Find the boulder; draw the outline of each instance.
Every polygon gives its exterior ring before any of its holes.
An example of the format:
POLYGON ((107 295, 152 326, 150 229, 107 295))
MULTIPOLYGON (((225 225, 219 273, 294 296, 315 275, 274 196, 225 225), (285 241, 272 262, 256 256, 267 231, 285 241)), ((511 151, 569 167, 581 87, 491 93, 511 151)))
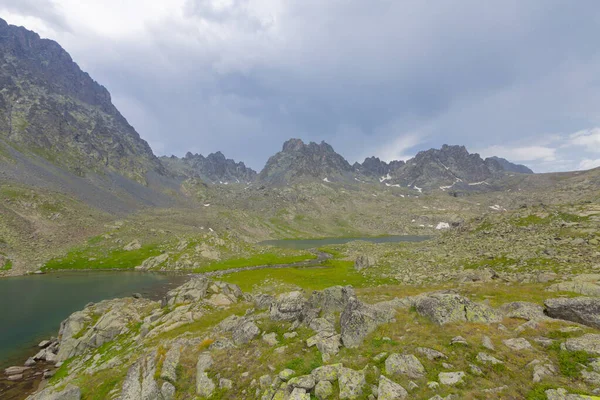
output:
POLYGON ((160 378, 164 380, 171 382, 177 382, 177 367, 179 364, 181 349, 179 345, 175 344, 168 351, 163 362, 160 378))
POLYGON ((138 239, 134 239, 134 240, 123 247, 123 250, 128 251, 132 251, 137 250, 141 248, 141 244, 139 240, 138 239))
POLYGON ((354 268, 358 271, 361 271, 368 268, 375 266, 376 262, 376 261, 373 257, 366 255, 359 255, 356 259, 354 264, 354 268))
POLYGON ((492 356, 486 353, 482 352, 479 352, 476 358, 478 362, 485 364, 497 365, 498 364, 503 364, 503 362, 492 356))
POLYGON ((572 351, 584 351, 591 354, 600 355, 600 334, 586 334, 580 337, 567 339, 564 345, 567 350, 572 351))
POLYGON ((511 349, 511 350, 516 351, 528 350, 533 349, 531 345, 526 339, 522 338, 513 338, 509 339, 503 340, 504 345, 511 349))
POLYGON ((544 308, 538 304, 527 302, 510 302, 512 303, 503 304, 499 309, 502 314, 506 317, 511 318, 523 319, 529 321, 533 320, 536 321, 547 320, 548 318, 544 313, 544 308))
POLYGON ((446 293, 442 292, 425 295, 416 296, 413 301, 417 312, 421 315, 427 317, 437 324, 442 325, 449 323, 464 322, 487 323, 500 322, 502 318, 499 312, 486 305, 475 303, 465 297, 452 293, 446 293))
POLYGON ((320 291, 314 291, 308 301, 308 308, 320 310, 323 315, 328 315, 341 312, 345 309, 350 298, 355 297, 354 289, 350 286, 333 286, 320 291))
POLYGON ((163 400, 174 400, 175 398, 176 389, 174 385, 169 382, 164 382, 161 388, 161 395, 162 393, 163 400))
POLYGON ((558 389, 550 389, 545 391, 546 397, 547 395, 547 400, 590 400, 590 397, 576 394, 569 394, 563 387, 558 389))
POLYGON ((320 381, 316 384, 314 392, 315 396, 318 400, 323 400, 328 399, 332 397, 334 391, 332 383, 326 380, 322 380, 324 381, 320 381))
POLYGON ((580 323, 595 328, 600 329, 600 298, 584 297, 578 297, 576 298, 561 298, 549 299, 545 301, 546 313, 549 317, 580 323))
POLYGON ((307 390, 300 388, 294 388, 288 399, 289 400, 310 400, 310 394, 305 391, 307 390))
POLYGON ((340 368, 344 368, 342 364, 333 364, 331 365, 326 365, 316 368, 311 373, 317 382, 321 381, 325 381, 334 382, 338 380, 340 368))
POLYGON ((245 344, 249 342, 259 336, 260 330, 256 324, 252 321, 244 319, 242 319, 242 322, 236 326, 232 332, 232 337, 233 341, 236 345, 245 344))
POLYGON ((212 367, 213 363, 212 356, 211 358, 210 354, 205 352, 206 353, 201 353, 198 359, 196 367, 196 393, 201 397, 207 398, 211 396, 217 386, 215 384, 205 371, 212 367))
POLYGON ((400 385, 381 375, 379 379, 379 384, 377 392, 378 396, 378 400, 397 400, 404 399, 408 397, 408 392, 400 385))
POLYGON ((465 374, 462 370, 457 372, 440 372, 438 376, 438 377, 440 384, 449 386, 453 386, 462 383, 465 376, 465 374))
POLYGON ((600 297, 600 287, 599 283, 582 280, 577 280, 579 281, 562 282, 552 285, 545 290, 555 292, 572 292, 580 294, 585 296, 589 296, 600 297))
POLYGON ((366 304, 361 302, 353 296, 348 301, 346 307, 342 313, 340 318, 341 332, 341 340, 345 347, 352 348, 358 347, 368 335, 375 331, 378 326, 382 324, 392 322, 394 319, 395 311, 391 309, 366 304))
POLYGON ((163 306, 172 306, 178 304, 196 303, 205 299, 207 303, 217 306, 221 306, 236 303, 246 297, 238 286, 218 281, 214 282, 205 276, 197 276, 181 286, 168 292, 163 301, 163 306))
POLYGON ((275 321, 290 321, 301 320, 302 318, 304 308, 307 302, 302 292, 298 291, 285 293, 278 296, 276 302, 273 303, 270 308, 270 318, 275 321))
POLYGON ((292 378, 288 381, 288 387, 301 388, 307 391, 311 390, 315 387, 316 383, 313 375, 305 375, 292 378))
POLYGON ((419 347, 415 350, 426 357, 430 360, 447 359, 446 355, 436 350, 428 348, 420 347, 419 347))
POLYGON ((136 267, 136 269, 141 270, 150 270, 154 269, 158 267, 169 259, 169 255, 168 253, 164 253, 154 257, 150 257, 144 261, 143 262, 140 266, 136 267))
POLYGON ((347 368, 343 367, 339 369, 339 375, 338 379, 339 383, 339 400, 348 399, 352 400, 360 398, 363 392, 363 388, 366 384, 365 374, 361 371, 357 371, 347 368))
POLYGON ((275 298, 270 295, 261 293, 256 295, 253 298, 254 305, 257 310, 263 310, 270 309, 271 305, 275 302, 275 298))
POLYGON ((385 369, 387 373, 392 376, 398 376, 405 375, 413 379, 422 378, 425 373, 425 369, 419 360, 413 354, 402 355, 394 353, 387 358, 385 362, 385 369))

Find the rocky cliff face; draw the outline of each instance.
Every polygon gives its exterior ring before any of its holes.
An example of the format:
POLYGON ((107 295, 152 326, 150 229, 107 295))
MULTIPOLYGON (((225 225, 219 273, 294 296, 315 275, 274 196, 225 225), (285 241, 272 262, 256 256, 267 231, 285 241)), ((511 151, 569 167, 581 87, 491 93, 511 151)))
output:
POLYGON ((161 160, 173 174, 187 178, 199 178, 206 182, 227 184, 225 183, 248 183, 254 181, 257 176, 257 172, 250 168, 246 167, 243 162, 237 162, 231 159, 227 159, 221 152, 212 153, 205 157, 199 154, 193 154, 188 152, 184 158, 179 158, 175 156, 167 157, 161 157, 161 160))
POLYGON ((38 34, 21 27, 11 26, 0 18, 0 140, 19 150, 36 154, 81 176, 90 171, 103 172, 108 170, 146 184, 146 174, 151 171, 164 174, 164 168, 147 144, 112 104, 109 92, 79 68, 66 51, 56 42, 40 38, 38 34))
POLYGON ((328 144, 323 141, 319 144, 312 142, 305 144, 301 139, 291 139, 284 143, 282 151, 276 154, 269 159, 265 167, 257 178, 262 182, 274 184, 283 184, 308 179, 337 180, 352 174, 353 170, 352 166, 328 144))

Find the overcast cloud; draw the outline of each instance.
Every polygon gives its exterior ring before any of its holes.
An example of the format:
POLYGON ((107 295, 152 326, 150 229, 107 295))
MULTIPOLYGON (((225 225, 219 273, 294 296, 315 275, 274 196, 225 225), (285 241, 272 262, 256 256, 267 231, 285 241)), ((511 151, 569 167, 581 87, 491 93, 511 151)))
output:
POLYGON ((115 104, 159 155, 182 155, 189 151, 207 154, 218 150, 259 170, 288 137, 327 142, 352 162, 374 154, 387 160, 410 157, 418 151, 444 144, 463 144, 484 156, 497 155, 528 165, 538 172, 600 167, 600 47, 600 4, 595 0, 564 1, 544 0, 439 0, 434 2, 389 0, 201 0, 0 0, 0 15, 10 23, 22 25, 60 43, 89 74, 110 90, 115 104))

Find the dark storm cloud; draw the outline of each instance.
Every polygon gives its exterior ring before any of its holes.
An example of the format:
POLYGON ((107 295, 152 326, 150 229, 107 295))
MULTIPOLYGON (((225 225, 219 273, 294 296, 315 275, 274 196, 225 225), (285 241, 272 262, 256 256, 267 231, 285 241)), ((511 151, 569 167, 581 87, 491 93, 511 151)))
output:
POLYGON ((372 155, 390 158, 412 155, 416 151, 445 143, 465 144, 469 149, 516 159, 540 170, 576 168, 587 159, 586 165, 600 157, 593 146, 570 146, 571 133, 600 126, 600 50, 594 40, 600 35, 600 7, 596 1, 465 1, 319 0, 187 0, 181 7, 181 13, 147 21, 143 34, 108 38, 88 33, 69 39, 73 54, 95 78, 110 88, 117 105, 158 153, 183 155, 188 150, 205 153, 220 150, 259 169, 288 137, 328 141, 351 161, 372 155))
POLYGON ((69 27, 65 19, 55 5, 51 0, 0 0, 0 11, 15 13, 17 14, 39 18, 45 21, 53 27, 62 31, 69 31, 69 27))

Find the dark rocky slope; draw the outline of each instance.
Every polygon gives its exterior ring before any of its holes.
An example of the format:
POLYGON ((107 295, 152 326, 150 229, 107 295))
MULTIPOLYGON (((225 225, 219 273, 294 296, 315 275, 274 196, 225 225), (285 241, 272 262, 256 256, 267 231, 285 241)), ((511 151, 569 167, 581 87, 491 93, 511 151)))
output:
POLYGON ((66 51, 54 41, 40 38, 39 35, 24 28, 10 25, 0 18, 0 138, 8 145, 23 152, 36 154, 82 177, 91 172, 114 172, 146 185, 146 174, 151 171, 163 176, 165 170, 148 145, 112 104, 109 92, 79 68, 66 51))
POLYGON ((220 152, 212 153, 205 157, 200 154, 193 154, 189 152, 182 159, 175 156, 166 157, 159 158, 171 173, 186 178, 199 178, 206 182, 213 183, 246 183, 254 181, 257 176, 257 172, 250 168, 245 166, 244 162, 237 162, 231 159, 228 159, 220 152))

